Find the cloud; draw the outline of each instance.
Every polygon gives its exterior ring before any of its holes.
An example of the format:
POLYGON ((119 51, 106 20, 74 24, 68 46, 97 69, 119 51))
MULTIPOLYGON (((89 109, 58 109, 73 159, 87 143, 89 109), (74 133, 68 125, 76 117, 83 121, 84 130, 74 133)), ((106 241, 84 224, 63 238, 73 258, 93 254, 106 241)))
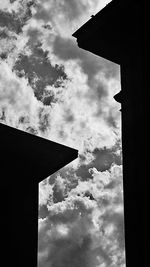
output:
MULTIPOLYGON (((95 167, 91 168, 88 169, 88 173, 89 172, 91 176, 87 176, 86 179, 82 179, 82 176, 78 181, 78 185, 69 192, 69 195, 80 195, 80 193, 83 197, 85 193, 88 192, 92 194, 95 200, 99 201, 100 200, 104 199, 106 195, 106 199, 110 198, 111 202, 112 201, 112 197, 115 202, 119 200, 122 205, 123 200, 121 194, 122 196, 123 191, 122 184, 122 166, 115 165, 113 164, 109 170, 103 171, 98 171, 95 167)), ((113 204, 113 203, 114 202, 110 203, 113 204)))
POLYGON ((16 33, 17 34, 21 33, 23 29, 23 27, 30 18, 31 18, 32 14, 32 7, 34 3, 34 1, 27 0, 29 1, 24 0, 22 1, 18 1, 11 4, 6 1, 6 4, 2 3, 2 9, 0 12, 0 26, 5 26, 11 31, 16 33))
MULTIPOLYGON (((107 173, 108 177, 109 172, 107 170, 111 169, 111 176, 115 178, 110 181, 107 187, 111 190, 116 187, 122 183, 122 174, 120 150, 120 143, 111 149, 107 149, 105 148, 101 150, 96 149, 93 153, 89 153, 95 158, 88 163, 83 159, 83 155, 80 155, 79 159, 75 163, 71 163, 66 166, 42 182, 40 183, 44 185, 40 188, 43 188, 42 193, 45 197, 45 203, 42 205, 40 200, 40 217, 47 216, 48 212, 47 211, 47 207, 48 203, 54 204, 55 203, 62 202, 67 197, 70 192, 74 192, 76 195, 80 192, 82 196, 87 194, 88 197, 92 196, 96 197, 97 192, 100 192, 95 190, 93 195, 94 186, 89 181, 94 181, 95 173, 99 178, 99 174, 103 174, 107 173), (78 189, 80 188, 79 184, 81 180, 81 190, 78 189), (117 181, 116 177, 121 177, 117 181), (49 184, 52 190, 49 189, 49 184), (110 167, 114 165, 114 167, 110 167)), ((118 187, 118 195, 122 194, 122 190, 121 187, 118 187)), ((104 177, 105 180, 105 174, 104 177)))
POLYGON ((35 105, 31 105, 31 102, 34 101, 33 94, 33 92, 30 87, 29 88, 26 81, 23 77, 23 79, 18 79, 14 73, 11 70, 8 65, 8 64, 3 62, 3 63, 0 64, 0 73, 1 85, 0 100, 3 105, 6 101, 7 105, 5 106, 11 106, 17 111, 21 111, 25 110, 28 112, 30 111, 30 107, 31 108, 35 105), (28 86, 28 91, 27 89, 28 86))
MULTIPOLYGON (((52 71, 52 77, 50 77, 50 82, 55 81, 55 74, 64 74, 63 69, 60 68, 57 61, 52 63, 46 59, 48 53, 43 51, 41 47, 37 51, 33 50, 34 53, 30 56, 26 55, 21 58, 24 62, 16 61, 13 68, 20 78, 15 77, 20 85, 22 80, 26 83, 27 88, 31 87, 26 82, 27 77, 31 86, 34 87, 34 94, 38 100, 43 101, 44 106, 38 102, 32 95, 32 100, 36 107, 36 113, 37 117, 33 125, 28 123, 31 119, 30 114, 20 114, 20 118, 16 117, 19 123, 15 122, 17 127, 24 127, 27 129, 42 135, 47 138, 74 147, 80 147, 81 153, 87 151, 91 152, 97 147, 111 146, 115 144, 117 137, 113 127, 110 127, 107 122, 107 117, 109 117, 109 112, 110 108, 113 108, 114 120, 116 117, 115 113, 117 109, 114 104, 112 105, 109 94, 103 101, 99 99, 103 111, 105 106, 105 114, 100 117, 99 122, 97 119, 99 111, 99 107, 94 98, 94 93, 91 93, 91 89, 87 82, 87 76, 82 70, 80 65, 75 60, 65 61, 63 65, 62 65, 65 71, 65 75, 69 78, 58 85, 57 87, 55 84, 50 85, 46 77, 49 77, 46 73, 52 71), (47 103, 49 97, 51 99, 49 104, 54 103, 49 107, 44 107, 47 103), (32 72, 37 75, 37 81, 31 76, 32 72), (28 77, 28 69, 31 69, 30 73, 31 77, 28 77), (40 61, 43 67, 41 72, 40 61), (53 66, 59 66, 55 70, 53 66), (33 66, 36 61, 36 68, 33 66), (21 75, 21 71, 26 72, 21 75), (20 77, 25 75, 25 79, 22 77, 20 77), (37 60, 34 62, 34 57, 37 60), (38 66, 38 61, 39 63, 39 69, 38 66)), ((100 76, 100 82, 105 89, 105 94, 108 94, 109 83, 106 78, 100 76)), ((15 99, 17 91, 13 91, 15 99)), ((25 88, 24 92, 29 92, 25 88)), ((88 158, 92 158, 89 153, 88 158)))
POLYGON ((42 238, 41 243, 40 250, 43 252, 48 245, 49 250, 49 254, 47 259, 45 259, 45 263, 40 262, 39 266, 43 266, 48 261, 50 266, 59 266, 59 264, 63 264, 65 266, 79 266, 80 263, 83 266, 87 266, 87 261, 86 257, 87 251, 90 246, 91 240, 89 230, 92 225, 91 220, 89 216, 90 212, 93 207, 88 200, 84 201, 80 198, 73 198, 63 203, 54 205, 50 208, 50 212, 46 227, 42 233, 43 234, 38 236, 42 238))
POLYGON ((48 181, 48 178, 39 183, 39 204, 40 206, 45 205, 47 205, 48 201, 50 202, 50 200, 53 195, 53 186, 50 185, 48 181))
POLYGON ((51 204, 52 206, 53 202, 53 188, 54 186, 49 183, 49 178, 44 179, 42 182, 39 183, 39 206, 38 217, 40 218, 39 221, 39 229, 42 224, 43 220, 40 219, 42 218, 46 218, 48 215, 49 214, 47 206, 49 203, 49 205, 51 204))
POLYGON ((58 174, 56 178, 55 183, 53 189, 53 199, 54 203, 57 203, 63 201, 65 197, 66 185, 64 179, 62 179, 62 177, 58 174))
POLYGON ((78 0, 80 1, 72 0, 50 0, 52 1, 45 0, 43 1, 39 0, 37 5, 36 7, 36 11, 34 17, 37 21, 43 21, 43 23, 51 23, 54 28, 55 28, 55 32, 61 36, 70 38, 71 34, 84 23, 89 19, 91 15, 96 13, 106 5, 111 0, 78 0))
POLYGON ((9 54, 15 49, 16 45, 16 38, 17 40, 16 34, 12 34, 11 31, 10 33, 6 27, 0 27, 0 57, 4 59, 7 58, 8 54, 9 54))
POLYGON ((46 23, 51 22, 54 26, 57 32, 61 35, 67 35, 72 32, 69 31, 75 27, 77 28, 77 21, 81 23, 82 25, 83 17, 85 18, 83 19, 87 18, 87 14, 89 15, 95 8, 97 5, 98 1, 96 0, 93 1, 89 0, 82 1, 80 0, 79 1, 71 0, 72 1, 66 0, 61 1, 59 0, 55 1, 51 0, 51 1, 46 0, 42 1, 39 1, 37 7, 35 17, 37 20, 41 20, 46 23), (66 24, 66 32, 64 31, 64 27, 66 24), (70 23, 70 28, 69 26, 70 23))
POLYGON ((1 5, 0 15, 1 13, 0 20, 0 45, 1 43, 0 56, 1 58, 6 61, 12 66, 12 65, 16 59, 20 51, 25 52, 26 44, 28 38, 24 30, 25 25, 28 24, 32 16, 33 10, 34 1, 28 1, 24 0, 22 1, 13 1, 13 3, 11 3, 7 1, 2 1, 1 5))
POLYGON ((63 2, 62 0, 60 4, 60 1, 56 1, 58 2, 62 12, 65 16, 69 16, 67 17, 71 20, 79 18, 83 12, 83 9, 86 13, 87 11, 89 2, 88 1, 84 2, 86 1, 81 1, 79 0, 78 2, 74 0, 70 1, 68 0, 64 0, 63 2))
POLYGON ((46 179, 39 184, 39 232, 38 253, 39 267, 55 267, 60 265, 76 267, 78 266, 89 267, 107 266, 112 267, 116 266, 121 267, 124 263, 123 202, 122 174, 120 149, 120 115, 118 111, 120 107, 112 98, 120 89, 119 66, 78 48, 75 39, 70 35, 93 14, 109 1, 75 0, 58 1, 39 0, 35 1, 15 1, 11 4, 3 1, 1 26, 0 30, 1 36, 0 42, 3 48, 0 66, 0 121, 7 124, 60 143, 79 149, 79 158, 72 163, 46 179), (5 28, 3 24, 4 18, 6 22, 5 28))
MULTIPOLYGON (((114 145, 118 139, 119 125, 119 117, 116 103, 110 100, 110 94, 102 100, 98 100, 94 99, 94 92, 91 93, 91 89, 87 83, 87 79, 86 75, 82 71, 80 66, 76 62, 71 60, 64 63, 65 71, 68 77, 68 81, 65 82, 65 87, 55 88, 51 88, 57 101, 52 107, 51 114, 51 123, 51 130, 46 134, 51 137, 55 136, 55 140, 62 140, 67 145, 79 148, 81 154, 84 153, 87 155, 86 151, 92 152, 96 148, 110 147, 114 145), (116 118, 116 124, 115 126, 109 122, 108 121, 110 109, 112 109, 112 117, 114 121, 116 118), (101 115, 100 112, 100 107, 101 109, 101 115), (117 115, 118 117, 118 123, 117 120, 117 115)), ((102 75, 101 79, 107 93, 111 88, 111 84, 102 75)), ((116 81, 112 82, 113 90, 117 90, 117 86, 114 86, 116 81)), ((88 158, 90 158, 90 154, 88 154, 88 158)))
MULTIPOLYGON (((37 24, 37 18, 33 15, 39 10, 36 6, 32 9, 33 17, 28 19, 27 23, 23 28, 23 33, 17 37, 15 45, 17 45, 9 55, 7 61, 9 66, 15 71, 18 76, 18 81, 25 77, 34 91, 35 97, 43 103, 37 103, 36 113, 37 117, 34 123, 30 123, 32 115, 29 114, 17 116, 17 121, 13 124, 26 130, 32 132, 61 143, 78 148, 80 147, 80 154, 86 157, 87 162, 93 159, 92 152, 96 147, 100 148, 113 146, 117 139, 119 124, 118 105, 110 99, 115 91, 119 91, 118 70, 118 66, 85 52, 78 48, 73 39, 63 38, 59 35, 55 33, 55 29, 45 28, 41 19, 37 24), (43 34, 43 39, 48 39, 50 35, 51 43, 41 42, 40 34, 43 34)), ((69 10, 75 5, 77 7, 87 5, 88 9, 91 5, 97 6, 90 1, 80 2, 79 3, 72 1, 71 3, 67 1, 61 4, 60 1, 55 2, 51 1, 43 1, 42 8, 46 10, 47 5, 53 6, 65 15, 63 8, 69 10)), ((56 15, 56 23, 60 24, 59 20, 56 15)))
POLYGON ((10 12, 14 11, 18 9, 18 3, 19 5, 18 1, 14 0, 15 1, 11 0, 4 0, 6 1, 0 0, 0 7, 2 11, 5 11, 10 12))
POLYGON ((79 64, 81 64, 82 67, 84 72, 88 75, 89 80, 93 79, 96 74, 101 71, 102 72, 109 78, 110 77, 117 77, 118 79, 118 72, 119 66, 114 63, 109 61, 84 50, 83 50, 77 46, 76 40, 74 38, 68 39, 70 38, 64 38, 59 35, 57 35, 54 41, 53 46, 53 51, 60 59, 67 60, 71 59, 78 60, 79 64))
POLYGON ((5 114, 4 115, 3 118, 3 122, 8 125, 25 130, 29 127, 34 128, 32 129, 37 129, 37 133, 38 131, 39 120, 38 113, 40 108, 40 104, 36 99, 33 92, 32 88, 28 85, 27 80, 24 78, 18 78, 12 71, 8 64, 6 62, 2 62, 0 65, 0 97, 1 113, 5 114))
POLYGON ((33 47, 32 48, 32 53, 29 55, 19 54, 18 58, 15 63, 13 69, 19 77, 20 76, 24 76, 27 78, 30 85, 33 89, 35 95, 38 100, 42 101, 44 105, 49 105, 52 103, 50 102, 55 102, 54 96, 52 91, 45 90, 48 85, 56 87, 59 87, 67 77, 64 71, 64 70, 63 66, 60 66, 56 65, 53 67, 48 59, 48 51, 44 52, 39 43, 38 43, 33 47))
MULTIPOLYGON (((56 119, 63 123, 63 128, 60 122, 58 128, 61 128, 60 133, 60 137, 64 138, 64 141, 68 139, 68 134, 71 138, 72 132, 76 132, 75 125, 80 129, 82 126, 82 133, 78 132, 80 139, 80 145, 81 151, 85 145, 90 151, 96 147, 97 143, 93 144, 93 140, 99 139, 98 144, 102 146, 112 146, 115 142, 112 137, 109 144, 109 138, 114 136, 115 141, 115 135, 118 135, 118 129, 120 129, 120 115, 118 111, 120 107, 113 98, 113 95, 117 93, 120 89, 119 68, 116 64, 107 61, 79 49, 73 40, 64 38, 58 36, 54 38, 53 42, 50 46, 51 48, 51 52, 50 56, 52 64, 61 64, 64 66, 65 72, 69 80, 66 84, 65 88, 66 92, 63 90, 54 90, 54 96, 58 99, 59 106, 56 104, 54 108, 55 114, 57 113, 56 119), (107 145, 103 138, 91 138, 87 136, 88 128, 93 129, 100 133, 101 131, 105 129, 105 134, 101 133, 101 134, 107 138, 107 145), (86 144, 81 144, 83 139, 88 140, 86 144), (112 130, 111 134, 107 133, 107 126, 110 132, 112 130), (62 104, 64 100, 65 106, 62 104), (99 119, 99 127, 97 123, 99 119), (86 138, 84 134, 86 131, 86 138), (60 98, 62 102, 59 102, 60 98), (78 103, 80 98, 80 104, 78 103), (96 122, 94 126, 94 121, 96 122), (69 135, 70 129, 71 133, 69 135), (75 107, 78 106, 78 109, 75 107)), ((59 135, 55 131, 55 136, 59 135)), ((57 126, 52 128, 56 130, 57 126)), ((72 139, 76 140, 72 135, 72 139)), ((57 123, 54 118, 54 123, 57 123)), ((71 141, 70 145, 73 145, 71 141)), ((92 133, 92 135, 96 136, 92 133)))
POLYGON ((76 170, 76 174, 84 180, 88 177, 92 178, 91 177, 91 175, 89 173, 89 169, 94 167, 98 170, 101 171, 105 171, 109 169, 110 169, 111 165, 114 164, 121 165, 122 163, 121 157, 120 140, 117 140, 120 142, 114 146, 110 148, 105 147, 98 149, 99 148, 94 149, 92 153, 88 152, 88 154, 92 156, 87 160, 89 156, 88 156, 86 152, 84 154, 80 154, 79 157, 79 162, 78 167, 76 170))
POLYGON ((114 164, 109 171, 99 172, 94 168, 88 171, 92 172, 93 179, 85 182, 79 181, 77 186, 71 190, 67 198, 62 201, 52 205, 48 205, 49 214, 47 216, 42 222, 40 219, 39 232, 39 266, 58 266, 62 264, 65 266, 84 266, 88 267, 99 266, 121 266, 124 262, 124 226, 122 192, 120 188, 122 185, 122 168, 114 164), (92 200, 86 192, 90 191, 94 197, 92 200))

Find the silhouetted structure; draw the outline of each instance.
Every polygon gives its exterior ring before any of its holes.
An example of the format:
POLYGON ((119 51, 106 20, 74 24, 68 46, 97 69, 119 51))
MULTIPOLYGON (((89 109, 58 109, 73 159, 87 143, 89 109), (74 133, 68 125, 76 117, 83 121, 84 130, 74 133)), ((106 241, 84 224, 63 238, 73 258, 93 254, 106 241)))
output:
POLYGON ((77 150, 67 147, 45 139, 24 132, 2 124, 0 124, 0 163, 1 203, 1 262, 5 266, 13 266, 17 267, 28 266, 37 267, 38 223, 38 183, 76 158, 77 158, 77 150))
POLYGON ((115 96, 115 99, 122 104, 122 135, 123 157, 124 202, 125 210, 125 234, 126 256, 126 261, 127 267, 140 266, 145 266, 146 262, 145 252, 146 254, 147 217, 146 202, 147 204, 146 193, 146 178, 148 174, 148 161, 146 158, 146 134, 147 128, 144 120, 147 112, 146 100, 148 96, 148 91, 145 85, 144 73, 146 69, 145 67, 146 43, 147 34, 146 23, 147 13, 146 11, 148 7, 146 2, 130 0, 114 0, 98 13, 94 16, 78 30, 72 35, 77 38, 79 47, 121 65, 121 85, 122 89, 120 93, 115 96))

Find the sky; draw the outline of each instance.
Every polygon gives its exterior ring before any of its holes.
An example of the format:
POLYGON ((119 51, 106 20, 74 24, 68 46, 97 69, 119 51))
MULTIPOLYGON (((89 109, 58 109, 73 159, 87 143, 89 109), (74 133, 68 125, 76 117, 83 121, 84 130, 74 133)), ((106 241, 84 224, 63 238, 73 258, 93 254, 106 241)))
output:
POLYGON ((59 171, 48 177, 39 184, 39 223, 38 246, 38 267, 75 267, 79 266, 86 267, 125 267, 124 223, 123 202, 121 128, 120 104, 115 101, 113 96, 120 91, 120 67, 112 62, 106 60, 82 49, 78 48, 76 40, 71 36, 75 31, 109 2, 111 2, 107 0, 0 0, 0 122, 59 143, 75 148, 79 150, 79 157, 59 171))

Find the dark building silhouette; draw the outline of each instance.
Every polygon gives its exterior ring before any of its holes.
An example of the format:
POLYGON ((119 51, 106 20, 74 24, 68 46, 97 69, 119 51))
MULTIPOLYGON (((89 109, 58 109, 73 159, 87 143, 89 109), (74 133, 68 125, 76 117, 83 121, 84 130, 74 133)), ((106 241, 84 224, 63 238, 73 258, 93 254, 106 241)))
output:
POLYGON ((145 76, 146 68, 146 56, 148 56, 148 51, 146 47, 149 32, 147 20, 148 18, 147 13, 148 7, 146 1, 122 0, 112 0, 107 6, 94 16, 72 35, 77 38, 78 46, 81 48, 119 64, 121 69, 121 92, 115 96, 116 101, 121 102, 122 118, 122 136, 123 158, 123 172, 124 194, 125 235, 126 257, 126 263, 127 267, 140 266, 146 266, 147 251, 146 238, 148 229, 147 224, 148 213, 147 209, 147 188, 148 166, 147 146, 148 142, 148 134, 149 128, 146 123, 146 117, 148 110, 148 89, 145 76))
POLYGON ((2 124, 0 124, 0 186, 1 190, 0 194, 1 198, 1 233, 0 237, 1 243, 1 263, 5 266, 13 266, 17 267, 28 266, 37 267, 37 257, 38 235, 38 183, 76 158, 79 151, 30 134, 2 124))

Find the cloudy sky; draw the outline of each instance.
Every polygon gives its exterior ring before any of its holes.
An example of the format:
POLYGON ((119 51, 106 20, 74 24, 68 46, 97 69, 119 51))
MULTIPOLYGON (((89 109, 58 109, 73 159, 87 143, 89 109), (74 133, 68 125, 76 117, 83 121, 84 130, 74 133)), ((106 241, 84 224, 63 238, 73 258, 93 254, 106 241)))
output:
POLYGON ((125 267, 124 229, 123 210, 122 162, 121 158, 121 122, 120 105, 112 98, 120 89, 120 70, 118 65, 78 48, 76 41, 72 36, 73 32, 88 20, 92 14, 96 13, 111 1, 105 0, 0 0, 0 122, 28 132, 74 148, 79 149, 79 158, 46 179, 39 184, 39 226, 38 267, 125 267))

